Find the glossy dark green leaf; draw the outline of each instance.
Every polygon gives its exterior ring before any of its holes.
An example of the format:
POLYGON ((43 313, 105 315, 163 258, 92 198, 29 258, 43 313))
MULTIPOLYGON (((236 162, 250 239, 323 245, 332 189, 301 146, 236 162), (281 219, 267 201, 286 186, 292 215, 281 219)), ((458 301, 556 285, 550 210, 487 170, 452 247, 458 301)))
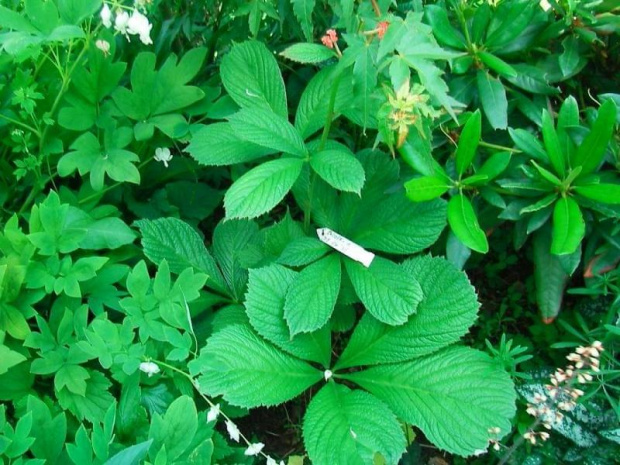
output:
POLYGON ((573 253, 581 242, 585 234, 585 224, 582 213, 576 201, 570 197, 562 197, 556 204, 554 209, 551 253, 557 255, 563 255, 573 253))
POLYGON ((511 152, 499 152, 494 154, 486 160, 477 172, 477 174, 481 175, 485 175, 489 181, 496 178, 498 176, 507 168, 511 158, 511 152))
POLYGON ((589 199, 608 204, 620 204, 620 183, 617 184, 602 183, 598 184, 595 184, 579 186, 574 186, 575 192, 589 199))
POLYGON ((562 303, 564 292, 564 288, 568 279, 568 275, 564 270, 560 262, 559 257, 550 253, 551 235, 547 227, 534 233, 533 248, 534 252, 533 256, 535 265, 534 270, 537 303, 545 323, 551 323, 559 313, 562 303))
POLYGON ((428 176, 421 177, 412 179, 404 184, 406 191, 407 197, 414 202, 424 202, 439 197, 449 190, 450 186, 445 181, 436 177, 428 176))
POLYGON ((508 107, 505 88, 499 80, 491 76, 486 71, 478 71, 477 76, 477 86, 483 109, 487 118, 494 129, 507 129, 507 113, 508 107))
POLYGON ((476 110, 470 117, 464 127, 459 138, 458 146, 455 155, 456 167, 460 178, 470 165, 475 155, 481 136, 481 117, 480 110, 476 110))
POLYGON ((450 199, 448 206, 448 221, 453 232, 464 244, 473 250, 482 253, 488 252, 489 246, 485 233, 480 227, 472 205, 468 198, 459 193, 450 199))
POLYGON ((445 8, 438 5, 427 5, 425 8, 425 15, 433 29, 433 34, 441 44, 457 49, 465 50, 465 40, 461 33, 454 28, 450 23, 445 8))
POLYGON ((509 128, 509 133, 513 141, 520 151, 521 150, 539 161, 547 163, 549 161, 546 153, 541 143, 529 132, 523 129, 517 129, 509 128))
POLYGON ((545 148, 550 162, 557 175, 563 177, 565 173, 565 160, 555 128, 553 121, 547 110, 543 110, 542 117, 542 131, 545 148))
POLYGON ((592 126, 591 130, 577 150, 571 160, 572 167, 581 166, 582 168, 581 176, 593 172, 597 168, 602 161, 610 138, 613 132, 616 119, 616 106, 613 100, 606 100, 599 109, 597 118, 592 126))
POLYGON ((479 52, 478 56, 483 63, 492 70, 502 75, 509 77, 516 77, 518 73, 513 67, 501 59, 494 55, 490 53, 486 52, 479 52))

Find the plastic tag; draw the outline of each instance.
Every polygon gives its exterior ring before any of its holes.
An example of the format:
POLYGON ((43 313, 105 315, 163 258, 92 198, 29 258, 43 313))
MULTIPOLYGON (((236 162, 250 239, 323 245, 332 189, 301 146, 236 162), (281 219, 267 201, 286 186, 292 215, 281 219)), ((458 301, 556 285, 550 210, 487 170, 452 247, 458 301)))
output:
POLYGON ((346 256, 362 264, 368 268, 372 262, 375 256, 373 253, 368 251, 346 238, 340 235, 328 228, 321 228, 316 230, 319 240, 346 256))

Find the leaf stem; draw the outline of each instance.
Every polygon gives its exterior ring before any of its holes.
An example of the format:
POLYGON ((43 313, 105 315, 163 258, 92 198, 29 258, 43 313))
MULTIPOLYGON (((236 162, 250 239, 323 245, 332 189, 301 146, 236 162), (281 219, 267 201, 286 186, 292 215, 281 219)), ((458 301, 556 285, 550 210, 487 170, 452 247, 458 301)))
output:
POLYGON ((485 142, 481 140, 480 139, 479 146, 480 146, 488 148, 495 149, 503 151, 507 151, 513 153, 522 153, 522 151, 517 149, 511 148, 504 146, 499 145, 485 142))

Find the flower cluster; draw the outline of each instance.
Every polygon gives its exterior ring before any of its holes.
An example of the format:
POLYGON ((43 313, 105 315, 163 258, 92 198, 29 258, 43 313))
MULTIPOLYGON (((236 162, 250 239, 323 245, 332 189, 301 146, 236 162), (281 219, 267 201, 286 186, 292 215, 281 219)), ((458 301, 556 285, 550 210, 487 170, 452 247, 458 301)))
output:
POLYGON ((125 35, 129 41, 129 35, 137 35, 143 44, 148 45, 153 43, 150 37, 152 26, 149 22, 148 18, 136 8, 131 11, 131 16, 128 12, 118 8, 113 22, 113 13, 107 3, 104 3, 100 15, 102 23, 106 28, 111 28, 114 24, 114 29, 121 34, 125 35))
MULTIPOLYGON (((563 412, 570 412, 576 407, 578 399, 584 395, 584 391, 573 385, 591 382, 593 378, 590 372, 600 372, 600 353, 604 350, 601 342, 595 341, 591 346, 578 348, 566 357, 571 363, 564 369, 558 368, 550 377, 550 384, 545 385, 547 394, 536 393, 533 398, 533 402, 528 404, 527 413, 537 418, 546 429, 551 429, 552 425, 560 422, 563 418, 563 412)), ((532 444, 536 444, 538 439, 545 441, 549 438, 549 433, 529 431, 522 436, 532 444)))

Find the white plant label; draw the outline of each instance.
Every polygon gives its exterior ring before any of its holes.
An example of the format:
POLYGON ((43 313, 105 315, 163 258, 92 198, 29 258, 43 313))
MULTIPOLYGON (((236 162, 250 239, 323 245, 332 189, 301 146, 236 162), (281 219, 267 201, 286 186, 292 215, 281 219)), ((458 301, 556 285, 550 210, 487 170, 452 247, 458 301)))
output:
POLYGON ((328 228, 321 228, 317 230, 318 239, 322 242, 355 261, 359 262, 368 268, 372 262, 375 256, 373 253, 366 250, 362 247, 328 228))

